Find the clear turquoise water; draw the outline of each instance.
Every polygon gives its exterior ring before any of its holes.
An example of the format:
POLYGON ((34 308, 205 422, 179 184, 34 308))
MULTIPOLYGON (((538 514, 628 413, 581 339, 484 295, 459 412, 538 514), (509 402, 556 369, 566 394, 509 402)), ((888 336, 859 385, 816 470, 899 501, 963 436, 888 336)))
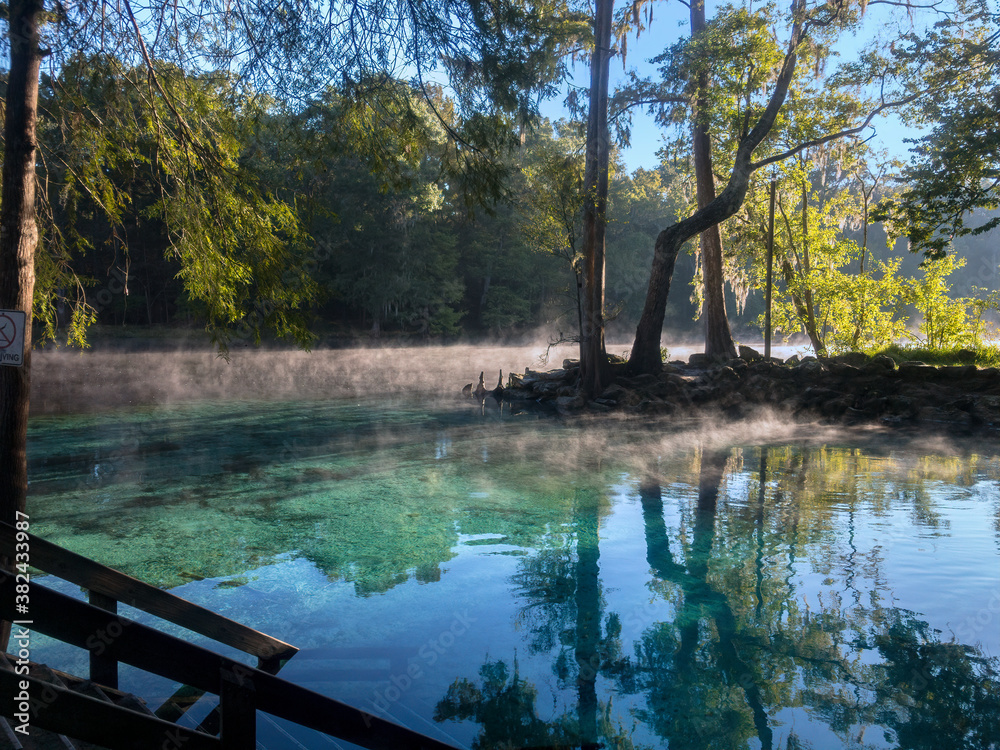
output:
MULTIPOLYGON (((565 747, 597 742, 615 748, 983 748, 1000 743, 1000 450, 994 442, 890 441, 878 433, 838 434, 765 422, 714 429, 613 421, 581 424, 444 402, 354 401, 206 402, 32 418, 29 512, 37 534, 286 640, 302 649, 280 675, 462 747, 565 747)), ((260 739, 267 748, 336 747, 318 735, 261 718, 260 739)), ((36 658, 70 671, 84 669, 84 653, 39 639, 36 658)), ((155 704, 177 687, 125 669, 122 684, 155 704)))

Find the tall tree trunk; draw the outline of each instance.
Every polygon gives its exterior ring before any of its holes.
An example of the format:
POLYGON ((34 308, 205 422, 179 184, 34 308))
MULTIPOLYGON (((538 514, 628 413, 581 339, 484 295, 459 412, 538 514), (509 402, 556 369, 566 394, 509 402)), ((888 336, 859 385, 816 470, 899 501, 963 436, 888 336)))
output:
POLYGON ((716 198, 690 216, 661 231, 657 238, 647 295, 628 363, 628 370, 631 374, 659 372, 662 367, 660 352, 660 341, 670 283, 677 254, 685 241, 735 214, 743 203, 749 184, 750 177, 756 167, 752 162, 753 152, 770 131, 786 97, 797 61, 797 49, 804 36, 802 17, 805 7, 804 0, 794 0, 792 10, 794 21, 788 49, 767 105, 754 126, 739 144, 729 181, 716 198))
MULTIPOLYGON (((27 454, 26 450, 30 387, 32 302, 34 281, 34 256, 38 235, 34 206, 37 108, 41 54, 39 47, 38 21, 43 8, 40 0, 13 0, 9 6, 10 65, 7 84, 4 156, 0 200, 0 308, 25 311, 24 354, 22 367, 0 366, 0 520, 14 524, 18 513, 26 511, 27 477, 27 454)), ((0 649, 6 649, 9 641, 11 622, 0 622, 0 649)), ((0 557, 0 568, 9 569, 13 561, 0 557)))
POLYGON ((803 251, 802 255, 803 269, 803 276, 807 280, 804 291, 804 300, 807 316, 807 327, 810 332, 810 338, 813 343, 814 351, 817 357, 824 356, 826 352, 822 342, 822 337, 819 331, 815 315, 815 307, 811 285, 811 266, 809 252, 808 217, 808 192, 807 185, 803 181, 802 188, 802 211, 803 251))
POLYGON ((605 292, 605 239, 609 165, 608 90, 611 48, 613 0, 595 0, 595 15, 594 22, 595 44, 592 56, 584 182, 583 213, 584 299, 585 306, 581 347, 581 392, 588 396, 598 396, 608 382, 608 362, 605 344, 604 298, 605 292))
MULTIPOLYGON (((736 354, 725 306, 721 232, 719 224, 714 224, 701 233, 700 244, 704 277, 704 293, 703 316, 705 328, 705 354, 734 358, 736 354)), ((692 139, 698 209, 703 209, 716 199, 715 181, 712 163, 710 138, 707 119, 709 78, 706 70, 698 75, 692 139)), ((704 31, 707 25, 704 0, 693 0, 690 6, 690 14, 692 38, 704 31)))
POLYGON ((9 10, 10 67, 6 99, 5 141, 0 206, 0 308, 25 311, 26 317, 24 336, 25 353, 22 367, 0 366, 0 520, 13 524, 17 511, 26 511, 27 473, 26 442, 30 384, 31 317, 34 280, 34 257, 38 235, 35 213, 35 169, 37 109, 41 55, 39 47, 39 20, 42 10, 42 0, 12 0, 9 10))

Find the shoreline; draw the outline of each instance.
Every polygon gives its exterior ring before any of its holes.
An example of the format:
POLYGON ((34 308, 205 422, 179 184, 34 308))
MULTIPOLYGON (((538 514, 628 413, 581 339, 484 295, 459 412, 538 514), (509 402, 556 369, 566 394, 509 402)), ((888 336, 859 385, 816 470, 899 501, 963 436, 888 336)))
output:
POLYGON ((820 359, 813 357, 765 360, 758 352, 742 346, 740 358, 716 361, 703 354, 692 354, 686 362, 678 360, 664 365, 660 375, 625 376, 622 365, 612 365, 618 371, 600 396, 587 402, 577 391, 579 363, 566 359, 561 369, 543 372, 528 369, 523 376, 513 376, 503 395, 514 403, 533 402, 553 408, 563 415, 619 413, 680 419, 717 418, 731 422, 751 418, 756 410, 769 409, 796 422, 816 421, 822 424, 850 426, 875 425, 899 429, 915 428, 969 435, 1000 433, 1000 368, 970 365, 936 366, 916 361, 896 364, 890 356, 878 355, 872 358, 855 353, 820 359))

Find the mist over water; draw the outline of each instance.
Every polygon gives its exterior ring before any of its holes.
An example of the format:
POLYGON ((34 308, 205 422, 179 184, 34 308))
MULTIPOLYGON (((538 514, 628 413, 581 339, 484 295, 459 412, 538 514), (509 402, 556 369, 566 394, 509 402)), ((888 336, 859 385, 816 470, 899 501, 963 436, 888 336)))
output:
MULTIPOLYGON (((51 349, 32 353, 32 413, 42 414, 99 410, 149 404, 171 404, 205 400, 337 399, 411 395, 425 399, 452 399, 468 383, 476 384, 482 371, 488 389, 496 387, 501 370, 505 384, 510 373, 523 374, 526 368, 540 370, 560 368, 564 359, 578 359, 579 351, 576 345, 549 347, 544 343, 520 347, 455 345, 445 346, 299 350, 265 350, 233 348, 227 360, 211 350, 145 351, 134 352, 51 349)), ((699 347, 671 346, 670 356, 685 359, 699 347)), ((610 343, 607 348, 612 354, 628 354, 630 343, 610 343)), ((793 347, 775 347, 776 356, 789 356, 800 349, 793 347)))
MULTIPOLYGON (((129 405, 181 403, 200 400, 335 399, 412 394, 424 398, 453 398, 467 382, 477 383, 481 371, 490 390, 495 386, 501 369, 505 380, 510 372, 523 373, 526 367, 540 368, 546 346, 511 348, 500 347, 432 346, 318 350, 314 351, 231 349, 228 361, 212 351, 142 352, 97 351, 83 353, 65 350, 44 351, 33 354, 32 408, 38 413, 116 408, 129 405)), ((558 347, 551 352, 550 366, 559 367, 564 357, 576 357, 576 347, 558 347)))
MULTIPOLYGON (((301 647, 280 676, 465 748, 570 747, 595 742, 617 748, 982 748, 1000 739, 1000 627, 1000 448, 990 444, 793 424, 768 414, 736 423, 651 421, 644 418, 561 419, 478 406, 458 393, 483 370, 491 388, 497 373, 539 368, 542 348, 438 348, 314 352, 235 352, 229 365, 208 353, 44 353, 35 360, 37 403, 29 433, 29 513, 36 533, 301 647)), ((259 737, 266 748, 328 748, 326 739, 260 718, 259 737)), ((37 638, 37 657, 56 668, 85 672, 87 654, 37 638)), ((177 687, 124 668, 122 685, 156 706, 177 687)), ((551 356, 549 368, 576 353, 569 347, 551 356)), ((211 708, 202 700, 192 711, 194 723, 211 708)), ((79 597, 77 586, 51 584, 79 597)))

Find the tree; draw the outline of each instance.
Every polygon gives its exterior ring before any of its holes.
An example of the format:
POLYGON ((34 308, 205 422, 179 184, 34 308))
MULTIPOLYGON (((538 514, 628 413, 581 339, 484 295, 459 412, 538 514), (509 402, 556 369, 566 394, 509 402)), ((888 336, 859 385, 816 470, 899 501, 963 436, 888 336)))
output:
POLYGON ((32 306, 34 286, 34 254, 38 233, 35 211, 35 164, 37 144, 37 111, 40 67, 43 53, 40 47, 40 27, 43 9, 40 0, 15 0, 9 4, 8 33, 11 63, 8 76, 5 109, 2 191, 0 198, 0 309, 14 309, 25 313, 24 350, 23 366, 17 368, 0 366, 0 521, 13 524, 17 513, 26 509, 27 471, 26 439, 30 391, 32 306))
POLYGON ((912 122, 932 128, 913 143, 910 162, 900 177, 902 190, 880 202, 871 216, 876 221, 885 221, 891 237, 908 237, 911 251, 940 258, 955 237, 983 234, 1000 225, 1000 217, 993 216, 977 222, 977 211, 1000 207, 1000 133, 995 125, 1000 107, 1000 14, 988 9, 985 3, 961 2, 956 13, 944 17, 928 29, 907 35, 884 63, 900 67, 907 86, 928 92, 907 113, 912 122))
POLYGON ((808 27, 805 17, 806 6, 802 0, 794 0, 792 7, 793 22, 785 56, 778 71, 770 98, 751 129, 743 128, 744 133, 737 150, 729 182, 719 195, 688 217, 662 231, 657 238, 646 301, 637 329, 628 365, 630 372, 658 372, 661 366, 660 338, 672 274, 677 255, 681 247, 688 239, 717 224, 735 213, 741 205, 747 190, 750 175, 756 167, 751 161, 754 152, 771 130, 786 96, 795 71, 799 46, 805 37, 808 27))
MULTIPOLYGON (((725 305, 721 231, 718 223, 701 231, 700 241, 704 278, 704 298, 703 313, 705 329, 705 353, 711 356, 736 357, 736 351, 729 326, 725 305)), ((696 76, 692 122, 692 152, 696 182, 697 208, 702 209, 716 199, 715 178, 712 159, 712 145, 709 130, 709 74, 707 60, 703 57, 696 76)), ((708 33, 704 0, 692 0, 690 7, 690 19, 692 39, 698 41, 698 36, 708 33)))
POLYGON ((598 396, 607 384, 608 362, 604 336, 605 268, 605 249, 610 158, 610 136, 608 127, 609 83, 612 36, 613 0, 595 0, 594 29, 594 43, 590 66, 591 77, 589 95, 583 190, 583 232, 582 241, 584 288, 584 305, 580 347, 580 391, 588 397, 598 396))
MULTIPOLYGON (((657 372, 660 368, 660 337, 673 269, 679 249, 688 239, 733 216, 743 204, 753 171, 796 155, 807 148, 861 133, 878 113, 913 100, 917 94, 901 95, 899 99, 889 99, 883 90, 869 97, 847 97, 838 95, 839 87, 856 88, 880 75, 866 67, 861 71, 849 68, 831 82, 826 82, 836 93, 825 96, 824 117, 796 120, 791 128, 786 121, 792 113, 816 111, 815 103, 790 107, 785 105, 790 91, 804 89, 812 71, 806 66, 797 67, 801 56, 816 64, 817 71, 826 49, 837 33, 857 25, 864 7, 875 3, 862 3, 861 10, 841 4, 809 7, 806 3, 794 0, 788 18, 788 39, 783 55, 772 61, 766 58, 760 63, 751 57, 722 58, 703 56, 714 64, 733 66, 732 76, 741 84, 730 96, 740 105, 734 110, 724 108, 716 114, 727 121, 732 144, 728 184, 715 198, 688 217, 663 230, 657 238, 646 301, 627 367, 632 372, 657 372), (755 153, 763 144, 765 155, 755 161, 755 153), (770 92, 764 99, 759 92, 768 88, 770 92)), ((725 28, 728 23, 746 16, 758 27, 770 10, 745 11, 728 8, 709 27, 713 29, 725 28)), ((684 100, 668 88, 653 104, 671 107, 684 100)), ((749 35, 751 43, 759 36, 749 35)))

